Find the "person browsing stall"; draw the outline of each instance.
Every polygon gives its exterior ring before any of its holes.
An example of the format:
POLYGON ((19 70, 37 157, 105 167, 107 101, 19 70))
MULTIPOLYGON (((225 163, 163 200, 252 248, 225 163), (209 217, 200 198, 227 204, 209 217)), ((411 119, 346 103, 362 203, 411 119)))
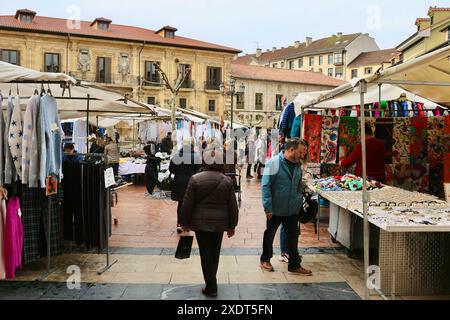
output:
POLYGON ((298 251, 298 240, 299 236, 298 227, 298 215, 303 202, 303 197, 301 188, 302 184, 302 175, 301 160, 304 159, 307 153, 307 143, 299 138, 295 138, 286 142, 285 151, 272 158, 268 163, 262 178, 262 195, 263 205, 267 220, 267 228, 264 234, 263 245, 263 252, 261 258, 261 268, 265 271, 273 272, 274 268, 270 261, 273 256, 273 241, 279 227, 282 224, 287 237, 287 243, 289 258, 289 262, 288 271, 295 274, 308 276, 313 275, 311 271, 306 269, 301 266, 301 258, 298 251))
MULTIPOLYGON (((382 183, 386 183, 386 174, 385 161, 387 154, 385 146, 383 142, 375 137, 372 128, 369 124, 365 124, 366 144, 367 173, 367 177, 382 183)), ((362 177, 363 166, 362 161, 362 145, 358 144, 349 156, 340 162, 340 167, 348 167, 355 163, 357 164, 356 171, 356 176, 362 177)))

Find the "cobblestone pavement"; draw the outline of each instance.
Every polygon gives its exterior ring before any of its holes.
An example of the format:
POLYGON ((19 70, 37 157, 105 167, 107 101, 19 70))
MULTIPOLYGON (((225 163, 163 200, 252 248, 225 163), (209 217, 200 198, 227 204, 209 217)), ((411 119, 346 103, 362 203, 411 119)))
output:
MULTIPOLYGON (((113 227, 110 262, 118 261, 109 270, 101 275, 96 272, 106 265, 106 255, 95 252, 85 252, 81 249, 67 250, 63 256, 53 258, 50 273, 46 273, 46 262, 45 258, 18 271, 15 281, 0 281, 0 299, 45 299, 96 299, 103 300, 120 299, 159 300, 205 299, 200 294, 203 282, 198 249, 195 243, 191 259, 177 261, 174 256, 179 237, 176 233, 176 204, 169 200, 144 198, 145 188, 137 186, 119 190, 118 203, 113 209, 113 216, 119 223, 113 227), (78 291, 67 289, 68 269, 71 265, 80 268, 82 285, 78 291)), ((271 300, 286 299, 293 300, 360 299, 364 293, 363 265, 361 261, 348 258, 345 251, 337 244, 332 243, 326 229, 328 225, 323 221, 321 231, 321 241, 317 239, 313 225, 303 226, 300 244, 304 267, 313 270, 313 277, 304 277, 288 273, 286 263, 278 261, 276 255, 272 261, 276 272, 270 273, 261 271, 259 264, 265 221, 261 203, 259 185, 256 181, 244 182, 243 202, 236 237, 224 241, 218 276, 220 300, 271 300)), ((274 251, 279 254, 279 248, 274 251)))

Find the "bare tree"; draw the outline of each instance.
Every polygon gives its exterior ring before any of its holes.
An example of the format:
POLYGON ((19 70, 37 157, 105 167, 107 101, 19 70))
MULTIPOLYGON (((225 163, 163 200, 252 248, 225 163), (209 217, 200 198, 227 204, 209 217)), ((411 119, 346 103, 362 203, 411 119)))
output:
POLYGON ((175 60, 178 66, 178 76, 175 82, 175 85, 172 86, 167 75, 158 64, 155 64, 156 71, 160 74, 165 85, 171 92, 170 107, 172 114, 172 129, 175 133, 176 129, 176 103, 178 94, 181 87, 190 74, 191 72, 191 68, 187 68, 183 70, 179 64, 179 60, 175 60))

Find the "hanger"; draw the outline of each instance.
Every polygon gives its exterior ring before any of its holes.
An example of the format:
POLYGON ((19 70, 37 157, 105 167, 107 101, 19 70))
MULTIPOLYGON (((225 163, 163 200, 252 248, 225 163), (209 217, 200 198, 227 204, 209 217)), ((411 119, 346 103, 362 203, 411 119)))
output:
POLYGON ((9 97, 11 97, 12 91, 12 84, 10 84, 9 97))
POLYGON ((46 94, 45 87, 44 89, 44 85, 45 84, 41 83, 41 90, 40 95, 41 97, 46 94))
POLYGON ((47 94, 51 96, 52 96, 52 93, 50 87, 50 83, 48 83, 48 87, 47 94))
POLYGON ((35 86, 34 95, 39 95, 39 92, 37 87, 37 83, 35 81, 35 86))

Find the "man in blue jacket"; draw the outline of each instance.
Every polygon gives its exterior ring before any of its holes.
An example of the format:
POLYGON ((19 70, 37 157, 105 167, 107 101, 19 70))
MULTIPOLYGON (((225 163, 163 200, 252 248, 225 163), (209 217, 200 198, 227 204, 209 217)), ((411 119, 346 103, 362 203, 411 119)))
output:
POLYGON ((307 152, 307 143, 299 138, 295 138, 285 143, 285 151, 274 157, 268 163, 262 181, 262 191, 263 205, 267 218, 267 229, 264 234, 263 249, 263 253, 261 257, 261 268, 265 271, 273 272, 274 269, 270 261, 273 256, 273 241, 279 227, 282 223, 287 236, 289 253, 289 272, 297 274, 311 276, 312 271, 305 269, 301 266, 301 258, 298 251, 298 216, 303 200, 301 189, 302 174, 301 169, 301 161, 305 156, 307 152))

